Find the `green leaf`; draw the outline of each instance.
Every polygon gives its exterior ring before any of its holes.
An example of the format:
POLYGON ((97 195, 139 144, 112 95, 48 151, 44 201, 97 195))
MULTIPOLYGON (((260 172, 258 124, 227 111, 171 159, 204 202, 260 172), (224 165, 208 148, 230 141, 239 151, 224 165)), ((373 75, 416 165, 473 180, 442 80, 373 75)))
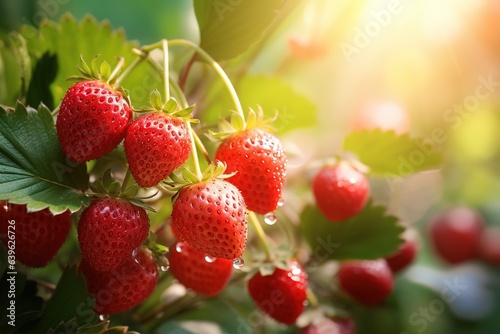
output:
POLYGON ((43 103, 50 109, 54 109, 54 103, 50 86, 55 79, 58 71, 57 56, 48 52, 46 52, 37 62, 32 74, 32 78, 29 84, 26 100, 26 105, 37 106, 43 103))
POLYGON ((386 215, 385 208, 381 206, 373 206, 370 201, 361 212, 348 220, 334 223, 325 218, 316 206, 308 205, 301 214, 300 229, 304 238, 311 248, 313 257, 320 263, 327 260, 366 259, 375 259, 384 257, 396 251, 402 241, 399 236, 405 229, 398 224, 398 219, 393 216, 386 215))
POLYGON ((85 280, 82 274, 77 272, 77 266, 75 265, 66 268, 58 282, 56 290, 44 310, 39 323, 37 325, 37 333, 46 333, 51 328, 55 328, 62 322, 68 322, 74 318, 80 327, 81 326, 96 323, 97 317, 93 310, 94 302, 93 297, 86 292, 86 285, 85 280))
POLYGON ((16 204, 27 204, 28 209, 36 211, 47 207, 54 213, 59 213, 68 209, 73 212, 89 203, 89 198, 81 191, 86 189, 88 185, 88 177, 85 164, 72 163, 63 153, 60 147, 52 116, 47 108, 41 104, 38 110, 18 104, 15 110, 0 106, 0 185, 0 200, 8 200, 16 204))
POLYGON ((366 165, 371 169, 371 173, 388 176, 394 176, 403 177, 421 171, 438 168, 443 164, 443 157, 436 142, 429 138, 423 139, 416 138, 412 139, 406 134, 398 135, 393 131, 384 131, 377 129, 375 130, 365 130, 348 134, 343 144, 343 150, 355 153, 361 162, 366 165))
POLYGON ((262 37, 266 29, 279 14, 279 10, 285 0, 255 0, 251 1, 237 0, 194 0, 194 8, 200 31, 200 46, 213 57, 216 61, 227 60, 235 57, 246 51, 250 46, 262 37))
POLYGON ((216 333, 236 333, 236 329, 246 330, 242 333, 250 333, 250 327, 246 319, 240 315, 231 307, 220 299, 214 299, 206 302, 203 307, 183 314, 164 324, 158 328, 158 333, 194 334, 211 332, 216 333))
MULTIPOLYGON (((317 107, 305 96, 301 94, 280 78, 260 75, 258 76, 246 76, 237 84, 236 89, 244 109, 253 108, 260 106, 264 112, 264 119, 275 117, 277 111, 277 118, 271 125, 275 128, 277 133, 282 133, 296 129, 311 127, 317 124, 317 107)), ((227 110, 233 108, 232 101, 228 98, 227 93, 218 91, 215 96, 209 98, 211 103, 203 116, 208 123, 215 123, 227 116, 227 110)), ((249 118, 250 122, 256 121, 249 118)))
MULTIPOLYGON (((66 14, 62 16, 59 22, 44 21, 38 30, 34 32, 34 28, 26 25, 21 28, 21 34, 33 37, 28 39, 28 49, 34 62, 40 59, 44 53, 48 52, 57 56, 58 66, 59 71, 54 82, 50 87, 55 101, 61 101, 66 91, 73 82, 66 80, 69 76, 80 75, 77 66, 85 66, 79 62, 81 58, 91 61, 97 54, 100 62, 105 61, 111 64, 115 64, 118 57, 123 57, 126 64, 130 65, 137 57, 131 50, 138 45, 127 40, 123 30, 114 30, 108 21, 97 22, 95 18, 89 15, 78 22, 70 15, 66 14)), ((130 97, 135 109, 149 105, 149 94, 152 89, 162 89, 162 79, 145 61, 122 82, 122 86, 129 89, 130 97)))
POLYGON ((12 44, 0 40, 0 102, 5 103, 14 104, 18 96, 22 84, 21 77, 21 73, 19 61, 16 56, 12 44))
POLYGON ((20 99, 24 99, 27 92, 27 88, 29 83, 31 79, 32 68, 31 67, 31 58, 29 57, 29 53, 26 39, 23 36, 23 35, 17 32, 11 32, 9 35, 9 39, 12 44, 12 49, 20 66, 20 70, 21 80, 22 84, 19 96, 20 99))

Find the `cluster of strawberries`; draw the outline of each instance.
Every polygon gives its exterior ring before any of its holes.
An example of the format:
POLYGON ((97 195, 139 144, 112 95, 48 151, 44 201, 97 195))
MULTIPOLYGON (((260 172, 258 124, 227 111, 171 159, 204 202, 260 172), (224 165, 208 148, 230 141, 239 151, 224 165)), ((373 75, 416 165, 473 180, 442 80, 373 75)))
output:
MULTIPOLYGON (((152 103, 152 109, 136 118, 124 91, 103 80, 87 77, 69 88, 61 103, 56 123, 57 132, 62 151, 73 161, 83 163, 100 158, 112 151, 122 142, 129 172, 139 187, 155 187, 160 183, 174 192, 170 226, 177 240, 170 248, 168 256, 171 273, 183 284, 194 292, 207 296, 215 296, 223 290, 231 277, 233 267, 240 268, 247 241, 249 213, 269 216, 281 205, 286 173, 287 160, 282 143, 252 116, 252 120, 222 135, 211 164, 204 172, 194 173, 185 167, 186 161, 197 147, 189 124, 191 109, 182 109, 175 104, 152 103), (184 166, 182 177, 174 173, 184 166)), ((131 198, 126 176, 120 190, 91 187, 92 202, 75 216, 82 258, 79 267, 86 279, 87 289, 96 298, 95 311, 99 314, 112 314, 124 311, 143 302, 156 288, 159 276, 158 255, 151 246, 149 217, 146 209, 131 198)), ((293 256, 275 258, 268 255, 265 261, 251 271, 247 286, 249 294, 259 308, 279 323, 293 325, 304 310, 308 296, 307 274, 293 256), (272 298, 277 290, 281 293, 278 301, 272 298)), ((68 235, 72 216, 68 211, 54 216, 47 209, 28 213, 25 206, 1 202, 1 237, 7 236, 5 222, 14 219, 17 224, 18 260, 29 266, 40 267, 46 265, 55 255, 68 235)), ((348 162, 339 162, 323 167, 314 178, 312 188, 318 207, 332 223, 340 223, 359 213, 364 207, 369 196, 369 185, 365 175, 348 162)), ((353 261, 342 263, 338 275, 339 284, 348 295, 364 305, 377 305, 392 292, 393 273, 403 268, 412 261, 416 251, 415 243, 407 241, 398 253, 389 258, 372 261, 353 261)), ((352 333, 354 326, 351 319, 325 319, 322 324, 311 324, 303 329, 302 333, 312 333, 317 326, 337 326, 342 333, 352 333)))

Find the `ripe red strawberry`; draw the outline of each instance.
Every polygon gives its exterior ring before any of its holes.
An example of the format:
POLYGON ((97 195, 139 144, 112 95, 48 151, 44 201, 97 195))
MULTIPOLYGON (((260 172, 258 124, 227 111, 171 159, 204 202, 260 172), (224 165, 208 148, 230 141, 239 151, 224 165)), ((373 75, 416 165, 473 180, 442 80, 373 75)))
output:
POLYGON ((124 138, 125 131, 130 122, 132 115, 132 111, 127 102, 120 93, 104 82, 99 80, 88 80, 76 83, 67 91, 62 101, 56 123, 58 138, 64 153, 72 160, 78 162, 85 162, 89 160, 96 159, 112 151, 124 138))
POLYGON ((473 259, 477 254, 477 246, 479 242, 484 223, 482 218, 478 213, 471 209, 466 207, 453 207, 442 212, 433 218, 430 222, 429 231, 431 243, 437 253, 442 259, 451 264, 458 264, 473 259))
POLYGON ((131 254, 122 265, 110 271, 105 272, 97 271, 82 258, 78 271, 82 272, 86 279, 87 289, 89 293, 94 295, 96 302, 94 310, 97 314, 108 315, 118 313, 131 308, 139 304, 147 298, 153 291, 157 285, 158 277, 158 268, 150 251, 142 248, 139 248, 131 254))
POLYGON ((213 178, 206 181, 184 187, 179 193, 178 197, 174 203, 171 216, 172 228, 178 239, 187 243, 203 254, 216 258, 233 259, 239 258, 245 249, 247 238, 247 226, 246 207, 242 196, 238 189, 230 183, 221 179, 213 178))
POLYGON ((354 168, 345 161, 333 166, 326 166, 318 172, 313 181, 313 191, 316 202, 320 210, 329 220, 334 222, 346 220, 360 212, 365 206, 369 196, 369 184, 365 175, 354 168))
POLYGON ((292 325, 303 311, 305 306, 307 285, 307 275, 301 266, 295 261, 291 261, 289 270, 284 270, 277 267, 272 275, 262 276, 258 271, 248 282, 248 290, 251 297, 256 304, 260 309, 278 322, 288 325, 292 325))
POLYGON ((215 153, 215 159, 227 163, 227 168, 225 173, 229 174, 234 172, 238 172, 227 180, 233 184, 241 191, 248 209, 260 214, 266 214, 275 211, 282 196, 286 173, 286 165, 287 159, 282 145, 278 138, 267 132, 257 128, 253 128, 244 131, 235 133, 227 138, 220 144, 215 153))
POLYGON ((128 161, 130 170, 138 184, 144 187, 150 187, 156 185, 186 161, 191 151, 191 140, 186 126, 182 118, 170 116, 162 112, 155 112, 140 117, 133 122, 129 127, 126 132, 124 144, 126 156, 128 161))
POLYGON ((324 318, 317 323, 313 323, 306 327, 301 329, 298 334, 356 334, 355 324, 352 319, 348 318, 340 318, 332 319, 328 318, 324 318))
POLYGON ((71 217, 69 211, 54 216, 48 209, 35 212, 27 212, 26 205, 7 204, 7 201, 0 201, 0 237, 7 250, 8 255, 11 255, 12 250, 15 250, 15 258, 22 263, 31 267, 44 267, 51 261, 65 241, 71 226, 71 217))
POLYGON ((496 266, 500 265, 500 227, 496 226, 491 226, 484 229, 481 234, 480 241, 478 245, 478 255, 479 259, 488 263, 496 266))
POLYGON ((218 258, 210 259, 211 262, 207 261, 204 254, 198 251, 184 242, 177 242, 174 246, 170 247, 168 258, 170 263, 170 270, 175 277, 186 287, 197 293, 207 296, 216 296, 224 289, 232 273, 233 263, 229 260, 218 258))
POLYGON ((97 198, 83 211, 78 224, 78 235, 82 256, 90 266, 99 271, 108 271, 116 268, 122 264, 129 258, 131 253, 147 238, 149 230, 149 219, 145 210, 135 205, 124 199, 114 198, 97 198))
POLYGON ((379 304, 387 298, 392 293, 394 280, 392 272, 387 263, 384 259, 377 259, 379 260, 349 261, 341 264, 338 274, 339 285, 345 293, 361 304, 367 306, 375 306, 379 304))
POLYGON ((398 272, 405 268, 413 262, 417 254, 418 250, 417 243, 413 240, 408 240, 410 239, 404 241, 396 252, 385 258, 389 266, 394 273, 398 272))

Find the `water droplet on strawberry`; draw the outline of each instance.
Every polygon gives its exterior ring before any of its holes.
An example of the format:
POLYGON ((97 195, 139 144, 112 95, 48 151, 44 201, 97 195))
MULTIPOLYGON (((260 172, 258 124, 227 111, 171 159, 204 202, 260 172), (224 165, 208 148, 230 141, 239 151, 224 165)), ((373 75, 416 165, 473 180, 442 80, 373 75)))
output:
POLYGON ((308 300, 305 300, 303 303, 303 304, 306 308, 309 304, 308 300))
POLYGON ((283 206, 285 202, 283 198, 280 198, 277 203, 277 204, 278 207, 282 207, 283 206))
POLYGON ((184 243, 183 242, 179 242, 177 243, 175 248, 177 252, 181 253, 183 251, 184 247, 184 243))
POLYGON ((110 316, 106 315, 100 314, 98 317, 100 321, 104 321, 110 316))
POLYGON ((264 215, 264 222, 269 225, 273 225, 277 222, 277 218, 275 213, 273 212, 271 212, 264 215))
POLYGON ((205 257, 205 261, 209 263, 211 263, 215 262, 217 258, 209 256, 210 255, 206 255, 205 257))
POLYGON ((164 272, 169 270, 170 266, 170 262, 169 261, 166 257, 162 256, 163 257, 159 258, 158 262, 160 270, 164 272))
POLYGON ((237 258, 233 260, 233 267, 236 269, 240 269, 242 268, 244 264, 244 260, 241 258, 237 258))

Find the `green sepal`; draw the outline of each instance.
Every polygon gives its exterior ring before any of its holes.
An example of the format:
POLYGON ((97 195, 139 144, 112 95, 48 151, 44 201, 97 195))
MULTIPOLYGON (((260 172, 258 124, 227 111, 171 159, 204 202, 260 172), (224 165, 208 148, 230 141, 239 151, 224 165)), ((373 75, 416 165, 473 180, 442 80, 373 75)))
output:
POLYGON ((200 181, 201 181, 194 173, 187 168, 184 168, 182 171, 182 175, 183 179, 189 183, 196 183, 200 181))
POLYGON ((193 105, 186 108, 173 112, 172 115, 178 117, 185 118, 191 115, 195 108, 195 105, 193 105))
POLYGON ((176 111, 178 107, 178 103, 175 98, 170 98, 166 103, 164 107, 162 108, 168 113, 172 113, 176 111))
POLYGON ((105 82, 111 75, 111 68, 109 64, 105 61, 103 61, 100 66, 99 72, 101 77, 101 79, 106 78, 105 82))
POLYGON ((158 90, 154 89, 150 94, 150 103, 153 109, 159 111, 163 109, 163 104, 161 96, 158 90))

